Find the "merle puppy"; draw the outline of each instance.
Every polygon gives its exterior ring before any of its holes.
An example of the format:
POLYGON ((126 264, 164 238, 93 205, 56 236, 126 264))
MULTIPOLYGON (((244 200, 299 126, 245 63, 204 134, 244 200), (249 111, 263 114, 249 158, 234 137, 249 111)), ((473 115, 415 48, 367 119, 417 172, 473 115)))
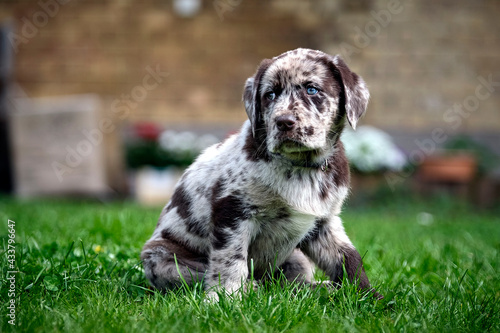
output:
POLYGON ((359 282, 359 289, 370 289, 370 285, 362 265, 362 259, 344 231, 339 215, 342 204, 349 191, 349 168, 342 143, 339 139, 346 119, 354 129, 367 107, 369 93, 363 80, 349 69, 339 57, 308 49, 297 49, 263 61, 254 76, 246 81, 243 98, 248 118, 239 132, 221 143, 207 149, 187 170, 177 185, 174 195, 163 210, 151 239, 145 244, 141 256, 147 278, 154 287, 162 289, 178 285, 182 277, 189 283, 203 280, 210 297, 217 297, 216 291, 220 288, 230 293, 246 286, 252 261, 254 279, 260 279, 281 272, 291 281, 313 284, 313 262, 329 276, 333 284, 341 284, 345 268, 349 280, 359 282))

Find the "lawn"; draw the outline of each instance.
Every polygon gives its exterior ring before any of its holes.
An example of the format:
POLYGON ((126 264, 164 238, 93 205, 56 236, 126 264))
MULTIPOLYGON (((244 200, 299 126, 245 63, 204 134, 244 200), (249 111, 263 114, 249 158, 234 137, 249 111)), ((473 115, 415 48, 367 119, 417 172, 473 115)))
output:
POLYGON ((440 197, 422 201, 405 194, 388 196, 385 200, 369 206, 347 206, 342 216, 348 234, 364 258, 366 271, 371 281, 386 298, 381 301, 355 292, 355 287, 348 284, 336 291, 299 289, 273 282, 241 297, 222 297, 220 303, 205 302, 202 286, 186 287, 163 294, 150 290, 144 277, 139 258, 142 245, 150 237, 161 208, 145 208, 133 203, 107 203, 36 200, 28 201, 0 197, 0 209, 1 331, 38 332, 205 332, 321 332, 344 331, 383 332, 462 331, 469 332, 500 331, 500 215, 498 211, 482 211, 440 197), (9 256, 9 229, 15 233, 15 262, 9 256), (11 325, 9 316, 11 303, 15 305, 15 326, 11 325), (9 274, 11 263, 19 273, 9 274), (10 229, 8 219, 15 222, 10 229))

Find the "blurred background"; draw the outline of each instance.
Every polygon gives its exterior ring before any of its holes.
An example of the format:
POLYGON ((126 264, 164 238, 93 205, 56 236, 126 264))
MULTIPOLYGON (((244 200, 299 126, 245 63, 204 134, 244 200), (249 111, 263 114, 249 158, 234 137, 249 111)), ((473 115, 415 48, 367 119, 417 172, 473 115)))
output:
POLYGON ((416 193, 446 192, 485 207, 498 205, 500 194, 500 176, 498 160, 500 146, 500 2, 493 0, 387 1, 371 0, 208 0, 105 0, 0 0, 0 191, 18 197, 90 197, 102 200, 132 198, 146 204, 165 203, 179 175, 201 150, 237 131, 246 117, 241 100, 243 85, 247 77, 252 76, 261 60, 298 47, 318 49, 331 54, 340 54, 354 72, 362 76, 369 86, 371 98, 367 113, 356 133, 346 131, 344 138, 353 171, 353 200, 362 202, 382 189, 393 192, 402 189, 416 193))

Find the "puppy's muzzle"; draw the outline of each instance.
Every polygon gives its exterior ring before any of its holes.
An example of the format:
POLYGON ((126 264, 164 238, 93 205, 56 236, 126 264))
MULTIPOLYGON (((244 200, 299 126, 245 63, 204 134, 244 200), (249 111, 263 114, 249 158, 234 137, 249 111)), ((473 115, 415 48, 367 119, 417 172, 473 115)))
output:
POLYGON ((291 131, 295 128, 297 121, 297 120, 294 116, 290 114, 285 114, 287 115, 283 115, 279 116, 275 119, 277 127, 280 132, 287 132, 291 131))

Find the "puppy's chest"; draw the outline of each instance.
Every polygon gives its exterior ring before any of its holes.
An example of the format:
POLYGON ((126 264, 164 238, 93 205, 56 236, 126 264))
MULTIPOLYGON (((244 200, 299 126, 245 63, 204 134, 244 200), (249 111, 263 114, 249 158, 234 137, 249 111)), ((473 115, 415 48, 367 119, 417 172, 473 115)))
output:
POLYGON ((289 248, 293 249, 304 236, 313 229, 316 217, 328 215, 330 205, 324 201, 320 203, 318 191, 314 190, 317 185, 312 178, 307 181, 300 181, 275 177, 275 186, 261 182, 256 181, 249 188, 249 196, 253 204, 252 219, 254 230, 251 245, 260 250, 272 251, 275 256, 276 251, 289 248))
POLYGON ((303 214, 314 216, 324 216, 329 215, 336 200, 334 193, 336 189, 328 185, 329 179, 321 172, 311 172, 300 170, 295 170, 289 171, 285 170, 263 180, 264 186, 256 191, 258 193, 266 193, 266 198, 278 197, 282 203, 292 211, 296 211, 298 215, 303 214))
POLYGON ((291 252, 296 246, 314 227, 315 217, 310 215, 300 213, 292 210, 287 207, 268 207, 259 209, 252 222, 254 223, 254 231, 249 248, 249 258, 254 259, 254 263, 258 267, 262 265, 266 266, 270 263, 281 263, 289 256, 291 252))

